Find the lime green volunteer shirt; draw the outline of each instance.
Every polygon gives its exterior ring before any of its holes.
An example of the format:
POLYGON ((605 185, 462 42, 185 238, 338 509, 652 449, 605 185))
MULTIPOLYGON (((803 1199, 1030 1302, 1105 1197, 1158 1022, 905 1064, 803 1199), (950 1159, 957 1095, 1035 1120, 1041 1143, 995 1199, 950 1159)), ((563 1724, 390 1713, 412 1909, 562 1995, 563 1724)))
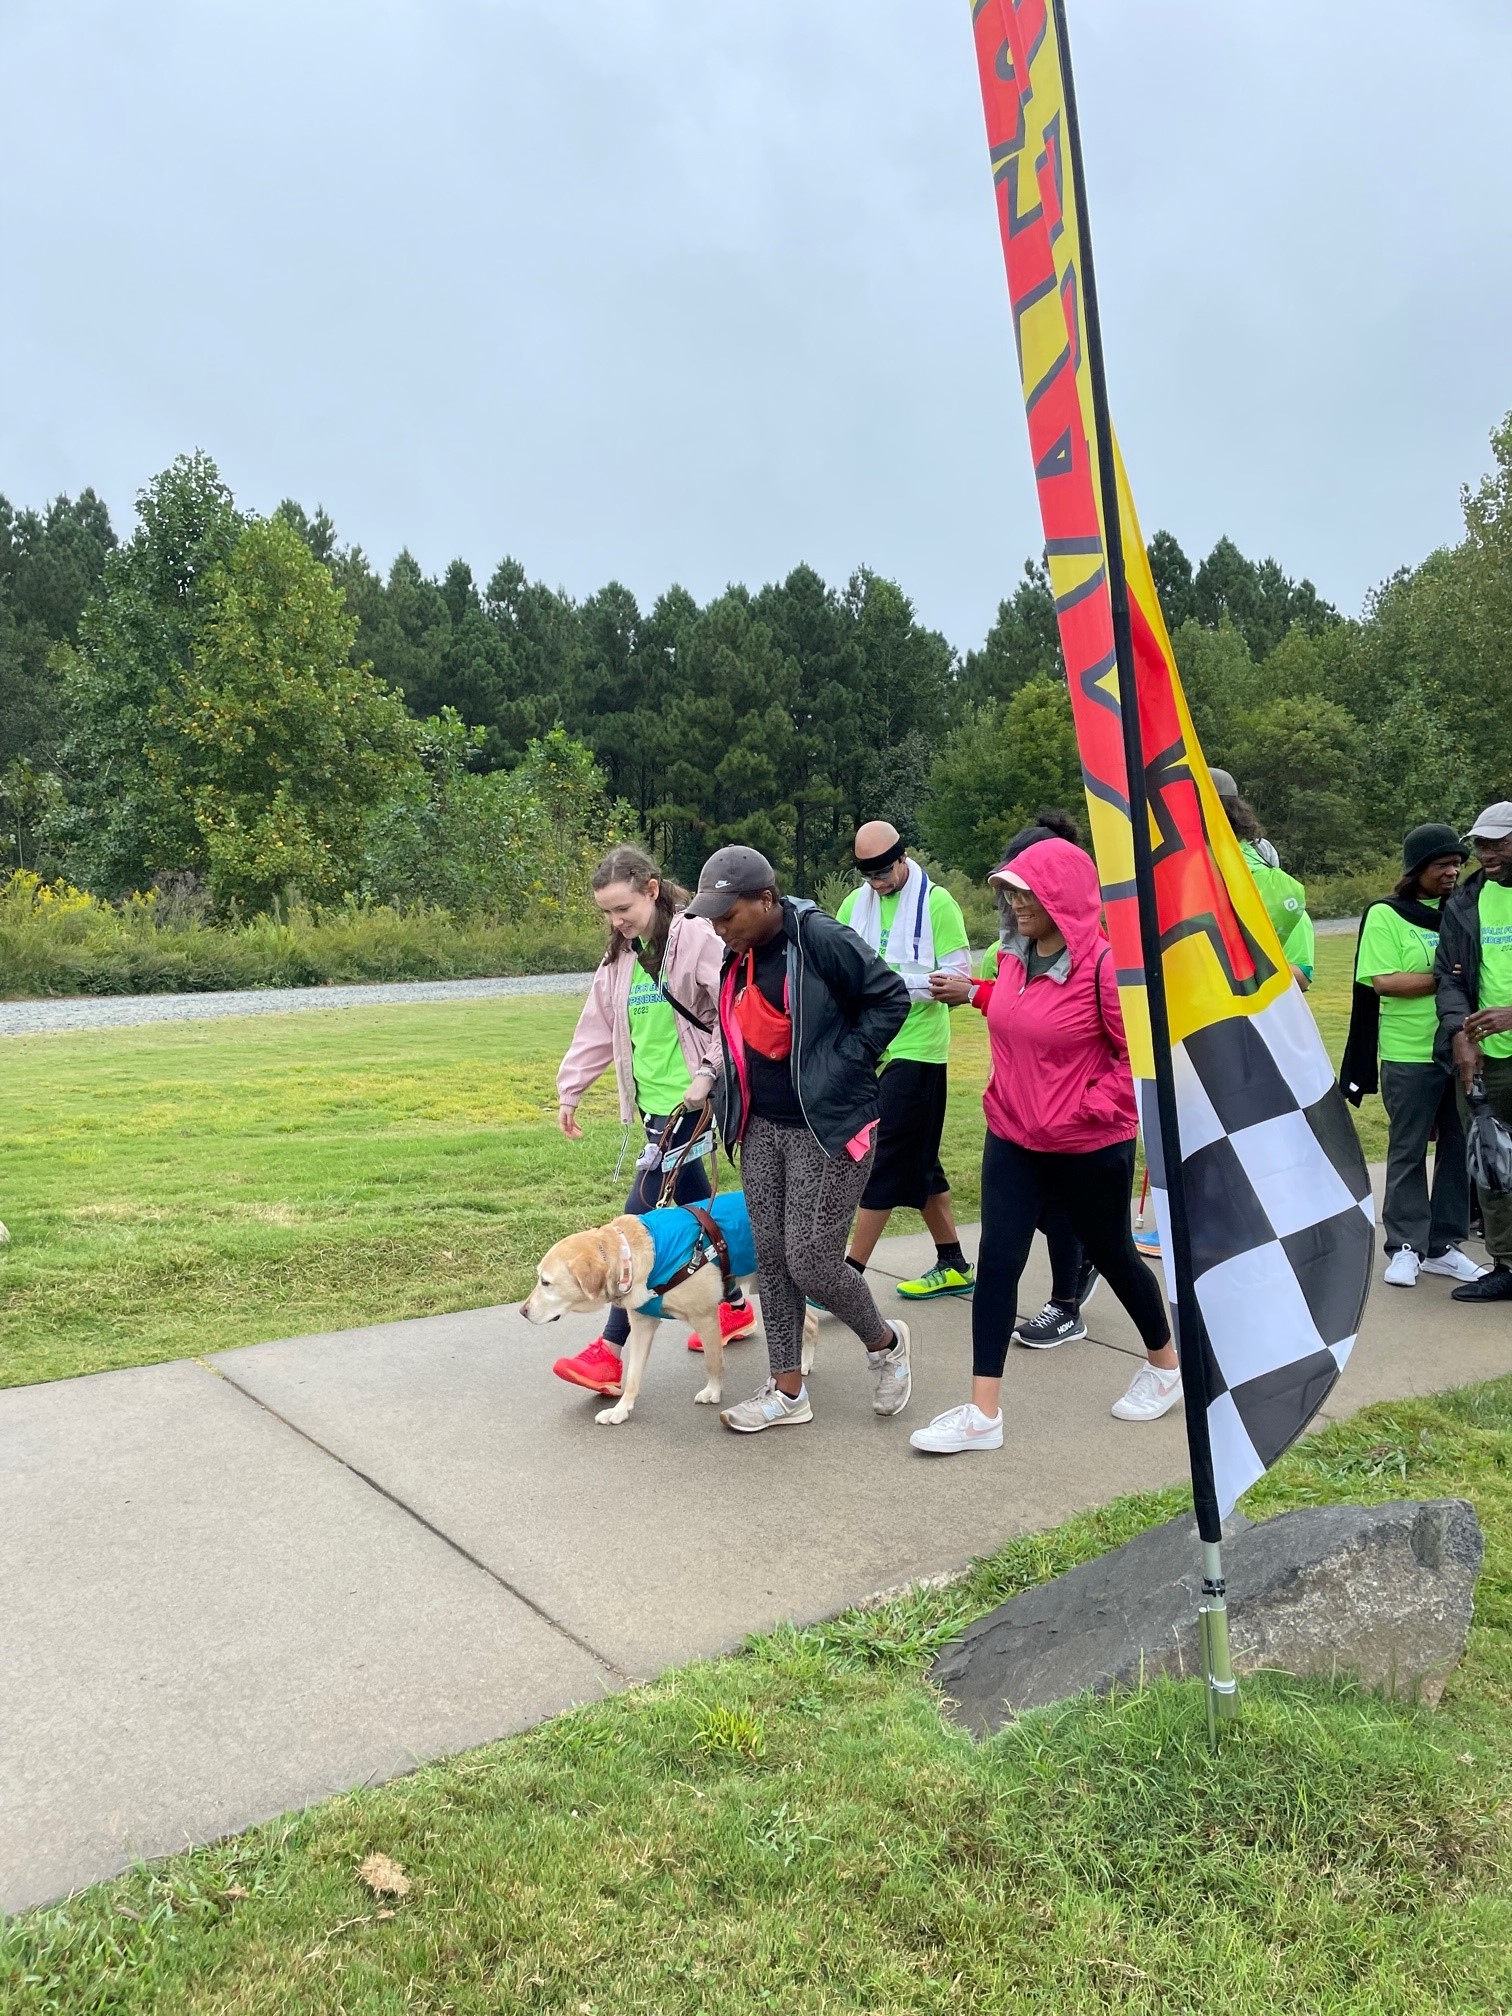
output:
POLYGON ((685 1097, 691 1077, 677 1032, 676 1013, 659 988, 637 961, 627 1003, 637 1105, 645 1115, 668 1116, 685 1097))
MULTIPOLYGON (((1394 973, 1430 973, 1433 967, 1438 941, 1438 933, 1410 923, 1385 904, 1377 904, 1368 914, 1362 932, 1357 959, 1356 978, 1366 985, 1379 975, 1394 973)), ((1379 1050, 1382 1060, 1397 1063, 1431 1063, 1438 1022, 1435 995, 1431 993, 1418 998, 1380 996, 1379 1050)))
MULTIPOLYGON (((1512 889, 1486 879, 1478 903, 1482 963, 1478 995, 1479 1005, 1485 1007, 1512 1005, 1512 889)), ((1481 1046, 1487 1056, 1498 1058, 1512 1057, 1512 1032, 1484 1039, 1481 1046)))
MULTIPOLYGON (((950 1045, 950 1008, 940 1002, 914 1002, 899 1034, 883 1054, 883 1063, 901 1059, 943 1064, 948 1061, 950 1045)), ((928 901, 936 969, 947 954, 970 948, 961 908, 948 890, 931 881, 928 901)), ((886 959, 886 949, 901 892, 882 897, 880 908, 881 955, 886 959)), ((839 906, 838 921, 849 926, 859 891, 854 889, 839 906)))

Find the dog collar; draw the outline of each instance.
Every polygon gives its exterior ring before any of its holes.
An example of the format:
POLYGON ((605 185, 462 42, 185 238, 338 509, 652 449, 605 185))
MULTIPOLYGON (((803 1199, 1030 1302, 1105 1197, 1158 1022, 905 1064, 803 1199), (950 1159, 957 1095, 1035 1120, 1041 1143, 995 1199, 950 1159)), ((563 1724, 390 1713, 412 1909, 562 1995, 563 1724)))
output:
POLYGON ((634 1263, 629 1243, 625 1235, 619 1233, 620 1259, 616 1290, 614 1299, 623 1299, 629 1292, 633 1281, 634 1263))

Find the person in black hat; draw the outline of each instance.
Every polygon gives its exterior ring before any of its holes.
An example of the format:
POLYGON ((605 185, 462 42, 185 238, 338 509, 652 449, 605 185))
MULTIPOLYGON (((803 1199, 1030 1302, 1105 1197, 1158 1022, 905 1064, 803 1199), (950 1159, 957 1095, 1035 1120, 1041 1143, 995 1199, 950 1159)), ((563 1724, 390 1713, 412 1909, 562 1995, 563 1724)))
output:
POLYGON ((1484 1271, 1460 1249, 1469 1227, 1469 1186, 1465 1138, 1453 1071, 1434 1055, 1438 1028, 1435 971, 1442 903, 1454 890, 1467 853, 1453 828, 1439 823, 1414 827, 1403 844, 1404 872, 1391 895, 1368 905, 1361 922, 1351 1023, 1339 1080, 1346 1098, 1358 1107, 1364 1095, 1379 1088, 1390 1126, 1384 1212, 1387 1285, 1413 1288, 1421 1273, 1447 1276, 1460 1284, 1475 1281, 1484 1271), (1431 1197, 1427 1169, 1427 1146, 1437 1136, 1431 1197))
POLYGON ((687 916, 708 918, 726 947, 718 1003, 724 1056, 713 1099, 721 1135, 730 1153, 737 1149, 756 1248, 770 1377, 750 1399, 721 1411, 726 1428, 748 1434, 813 1420, 800 1362, 806 1297, 840 1317, 867 1347, 875 1414, 889 1418, 905 1408, 911 1391, 909 1326, 882 1318, 863 1275, 845 1264, 846 1240, 874 1159, 879 1107, 877 1063, 906 1020, 911 1002, 904 981, 852 931, 806 901, 781 896, 770 862, 755 849, 730 845, 706 862, 687 916))

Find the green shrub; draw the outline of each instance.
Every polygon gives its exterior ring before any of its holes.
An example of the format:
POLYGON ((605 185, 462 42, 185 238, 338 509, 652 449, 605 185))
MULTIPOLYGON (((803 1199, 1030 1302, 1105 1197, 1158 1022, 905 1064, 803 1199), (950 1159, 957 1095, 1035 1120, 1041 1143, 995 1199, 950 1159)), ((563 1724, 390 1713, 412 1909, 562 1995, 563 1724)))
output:
POLYGON ((1305 878, 1309 913, 1316 919, 1358 918, 1367 903, 1390 892, 1401 875, 1400 855, 1382 858, 1379 864, 1338 873, 1305 878))
POLYGON ((353 902, 323 911, 296 905, 287 912, 217 926, 182 903, 163 902, 151 894, 111 905, 63 883, 45 883, 29 871, 19 871, 0 884, 0 994, 7 998, 205 991, 350 982, 461 978, 588 970, 602 954, 602 929, 585 907, 547 915, 540 906, 518 919, 456 918, 443 909, 353 902))

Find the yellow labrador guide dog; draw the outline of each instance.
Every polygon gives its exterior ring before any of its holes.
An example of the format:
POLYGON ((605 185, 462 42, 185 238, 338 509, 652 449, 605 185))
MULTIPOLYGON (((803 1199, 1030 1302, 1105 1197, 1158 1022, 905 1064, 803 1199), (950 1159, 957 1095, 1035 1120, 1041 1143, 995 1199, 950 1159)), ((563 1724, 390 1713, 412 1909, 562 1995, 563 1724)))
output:
MULTIPOLYGON (((633 1411, 657 1328, 665 1316, 695 1327, 703 1339, 707 1382, 695 1396, 695 1404, 718 1406, 722 1398, 724 1348, 717 1311, 728 1280, 753 1289, 756 1271, 754 1243, 743 1196, 736 1192, 712 1198, 706 1205, 662 1207, 641 1216, 623 1214, 601 1227, 570 1235, 554 1244, 539 1262, 535 1286, 520 1311, 534 1325, 555 1322, 564 1314, 587 1313, 611 1303, 625 1308, 631 1329, 623 1357, 622 1397, 596 1415, 599 1424, 620 1425, 633 1411)), ((809 1373, 818 1324, 811 1309, 805 1315, 802 1368, 809 1373)))

